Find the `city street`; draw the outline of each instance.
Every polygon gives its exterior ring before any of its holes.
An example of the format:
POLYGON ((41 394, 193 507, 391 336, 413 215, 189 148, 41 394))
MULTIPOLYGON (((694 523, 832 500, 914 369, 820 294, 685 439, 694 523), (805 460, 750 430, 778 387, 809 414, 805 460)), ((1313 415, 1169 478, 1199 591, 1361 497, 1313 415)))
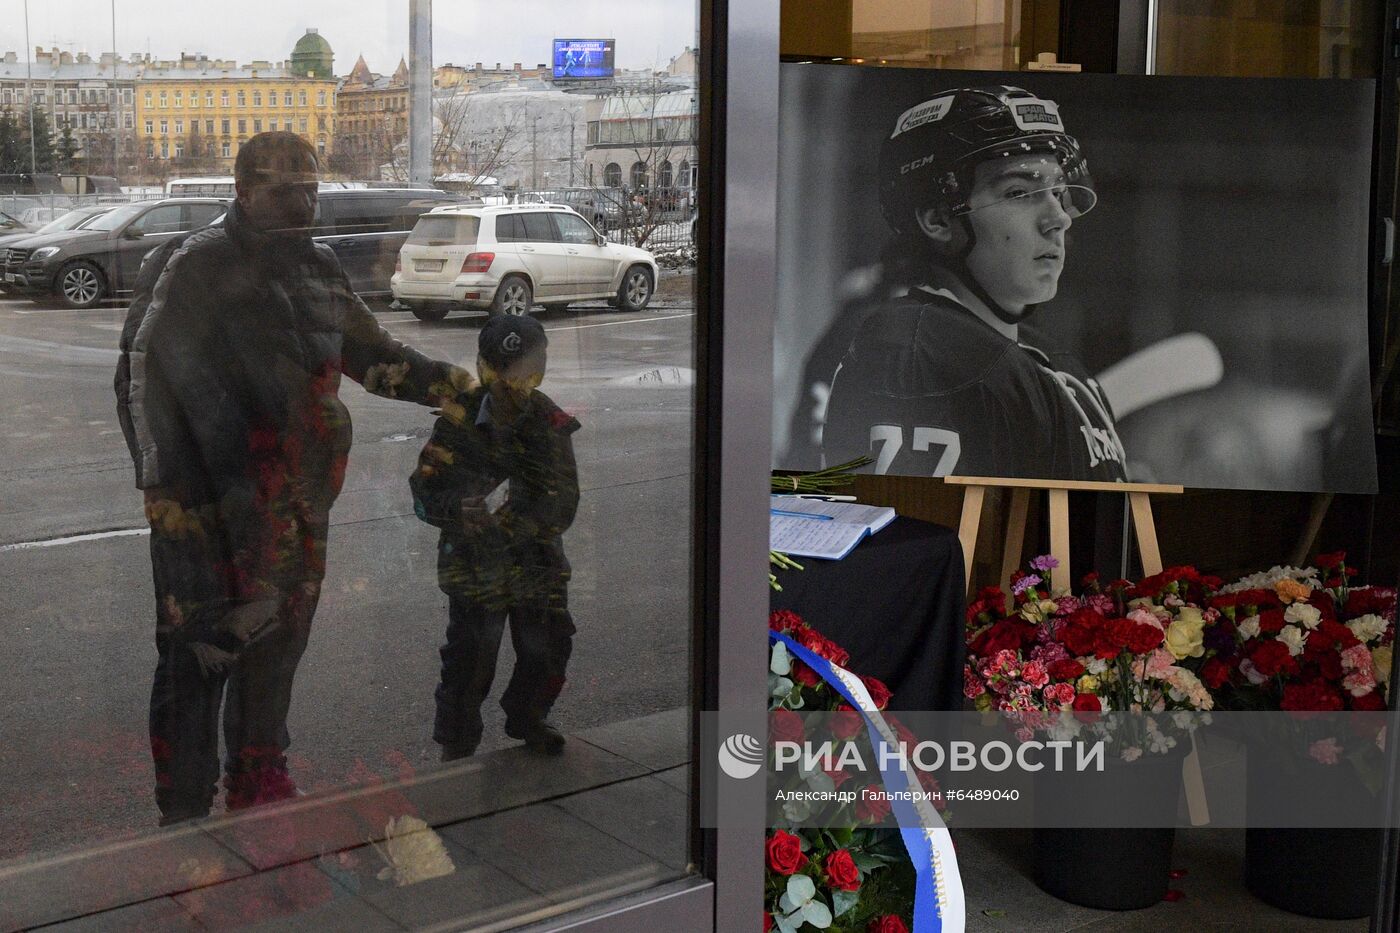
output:
MULTIPOLYGON (((145 714, 155 655, 148 536, 126 448, 116 418, 112 383, 124 305, 75 311, 0 295, 0 423, 5 442, 0 469, 0 615, 6 631, 0 659, 0 813, 8 827, 0 842, 0 860, 100 842, 155 826, 145 714)), ((668 280, 648 310, 631 316, 594 302, 540 315, 550 337, 549 371, 542 388, 583 423, 575 439, 582 493, 579 515, 564 541, 575 572, 569 596, 578 629, 568 682, 553 719, 566 732, 682 705, 687 701, 690 492, 694 313, 686 279, 668 280)), ((436 587, 436 531, 414 518, 407 480, 434 419, 429 409, 374 397, 346 379, 340 393, 352 412, 355 436, 345 487, 333 512, 328 575, 309 650, 300 668, 291 719, 294 777, 309 791, 434 766, 438 754, 430 738, 438 647, 446 624, 446 598, 436 587)), ((406 313, 383 311, 377 317, 393 335, 430 355, 473 367, 482 315, 459 312, 439 323, 421 323, 406 313)), ((513 660, 508 645, 488 707, 485 751, 508 744, 496 702, 513 660)))

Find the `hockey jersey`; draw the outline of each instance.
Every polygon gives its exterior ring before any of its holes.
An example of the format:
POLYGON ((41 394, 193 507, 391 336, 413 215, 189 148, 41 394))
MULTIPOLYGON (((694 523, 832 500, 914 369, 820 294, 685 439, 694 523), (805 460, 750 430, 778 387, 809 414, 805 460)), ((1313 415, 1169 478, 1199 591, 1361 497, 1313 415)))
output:
POLYGON ((879 307, 866 318, 839 365, 832 386, 823 435, 823 461, 828 467, 865 454, 876 460, 870 471, 881 474, 936 476, 953 475, 1075 480, 1126 481, 1126 459, 1108 402, 1099 387, 1072 355, 1048 352, 1007 338, 978 319, 947 292, 921 289, 879 307))

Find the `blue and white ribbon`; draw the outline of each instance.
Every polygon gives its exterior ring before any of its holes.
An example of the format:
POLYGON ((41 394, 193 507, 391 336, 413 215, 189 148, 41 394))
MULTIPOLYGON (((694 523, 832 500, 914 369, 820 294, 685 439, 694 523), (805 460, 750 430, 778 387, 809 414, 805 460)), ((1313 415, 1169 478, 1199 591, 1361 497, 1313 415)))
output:
POLYGON ((916 873, 913 933, 965 933, 966 903, 951 836, 938 813, 928 800, 917 794, 904 795, 900 792, 920 789, 903 755, 886 754, 887 746, 898 746, 898 739, 879 711, 864 684, 857 676, 821 657, 782 633, 770 631, 770 643, 782 643, 789 654, 810 667, 864 718, 871 737, 885 786, 892 796, 891 807, 916 873))

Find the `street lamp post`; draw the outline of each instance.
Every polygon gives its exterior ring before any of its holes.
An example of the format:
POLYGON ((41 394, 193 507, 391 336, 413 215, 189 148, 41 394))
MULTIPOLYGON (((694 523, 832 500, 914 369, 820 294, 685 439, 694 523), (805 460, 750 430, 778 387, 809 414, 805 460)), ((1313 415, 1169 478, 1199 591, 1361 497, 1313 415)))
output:
POLYGON ((37 162, 34 123, 34 99, 32 81, 32 57, 33 51, 29 35, 28 0, 24 0, 24 11, 26 54, 26 100, 29 111, 29 135, 31 155, 31 173, 37 174, 37 162))

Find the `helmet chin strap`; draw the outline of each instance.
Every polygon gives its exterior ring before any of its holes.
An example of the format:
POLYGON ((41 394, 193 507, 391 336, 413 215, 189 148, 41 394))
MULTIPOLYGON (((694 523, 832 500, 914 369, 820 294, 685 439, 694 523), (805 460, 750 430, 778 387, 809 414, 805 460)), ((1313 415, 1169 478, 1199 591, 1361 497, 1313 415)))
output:
POLYGON ((1009 311, 996 301, 974 275, 966 262, 976 243, 976 235, 969 218, 964 213, 957 217, 962 225, 965 235, 965 245, 947 264, 950 271, 959 276, 974 296, 978 298, 996 318, 1008 325, 1018 325, 1031 315, 1039 305, 1027 304, 1019 314, 1009 311))

